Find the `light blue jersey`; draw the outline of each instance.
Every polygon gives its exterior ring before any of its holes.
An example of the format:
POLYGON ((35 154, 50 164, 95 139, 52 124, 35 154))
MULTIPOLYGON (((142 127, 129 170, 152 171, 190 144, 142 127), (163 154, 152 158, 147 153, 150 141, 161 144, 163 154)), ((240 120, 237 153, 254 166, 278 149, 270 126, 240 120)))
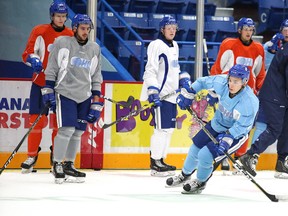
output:
POLYGON ((259 108, 259 101, 249 86, 247 86, 242 90, 237 95, 232 98, 229 97, 229 91, 227 75, 218 75, 216 76, 211 76, 198 78, 192 85, 192 88, 197 92, 203 89, 211 89, 215 91, 219 98, 219 106, 215 113, 214 117, 211 121, 212 128, 218 133, 223 132, 229 131, 232 136, 236 139, 247 135, 252 128, 255 118, 259 108))

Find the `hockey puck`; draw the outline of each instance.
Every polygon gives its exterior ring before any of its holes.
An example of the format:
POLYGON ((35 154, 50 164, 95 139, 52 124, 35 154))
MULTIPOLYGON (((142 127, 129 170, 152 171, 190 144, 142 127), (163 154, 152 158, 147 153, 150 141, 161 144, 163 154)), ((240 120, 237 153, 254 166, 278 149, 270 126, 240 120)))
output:
POLYGON ((33 168, 32 173, 36 173, 38 171, 34 169, 33 168))

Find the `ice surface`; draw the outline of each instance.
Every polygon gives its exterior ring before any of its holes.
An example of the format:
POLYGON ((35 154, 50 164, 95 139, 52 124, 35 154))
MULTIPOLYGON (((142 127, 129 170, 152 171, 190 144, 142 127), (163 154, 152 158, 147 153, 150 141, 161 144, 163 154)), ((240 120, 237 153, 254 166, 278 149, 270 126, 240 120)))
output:
MULTIPOLYGON (((272 202, 249 180, 244 176, 223 176, 222 171, 216 171, 207 184, 206 188, 200 195, 185 195, 181 194, 182 188, 165 188, 166 177, 151 177, 149 170, 103 170, 99 171, 89 170, 83 170, 87 175, 85 183, 64 183, 60 185, 55 184, 53 175, 47 170, 40 170, 36 173, 26 174, 21 174, 21 170, 11 170, 7 169, 0 176, 0 216, 13 215, 22 216, 27 215, 31 216, 36 215, 51 215, 55 216, 62 215, 111 215, 145 215, 149 216, 168 215, 209 215, 248 215, 264 213, 264 215, 287 212, 288 202, 283 201, 276 203, 272 202)), ((254 180, 269 193, 279 195, 288 195, 288 179, 275 179, 273 171, 260 171, 254 180)), ((176 174, 180 173, 179 169, 176 174)))

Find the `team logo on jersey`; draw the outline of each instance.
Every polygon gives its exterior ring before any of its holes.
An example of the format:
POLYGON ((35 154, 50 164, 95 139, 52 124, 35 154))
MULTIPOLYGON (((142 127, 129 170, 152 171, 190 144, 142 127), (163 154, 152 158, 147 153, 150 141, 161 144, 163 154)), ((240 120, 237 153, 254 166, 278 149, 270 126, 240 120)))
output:
POLYGON ((71 60, 71 65, 78 67, 80 67, 84 68, 89 69, 91 65, 91 61, 89 60, 77 57, 72 57, 71 60))
POLYGON ((218 110, 219 108, 219 110, 223 115, 224 116, 228 118, 232 118, 233 116, 232 112, 231 112, 225 108, 222 104, 219 103, 218 110))
POLYGON ((244 56, 240 56, 236 58, 236 64, 242 64, 240 65, 251 66, 252 68, 253 64, 253 60, 252 58, 242 57, 244 56))

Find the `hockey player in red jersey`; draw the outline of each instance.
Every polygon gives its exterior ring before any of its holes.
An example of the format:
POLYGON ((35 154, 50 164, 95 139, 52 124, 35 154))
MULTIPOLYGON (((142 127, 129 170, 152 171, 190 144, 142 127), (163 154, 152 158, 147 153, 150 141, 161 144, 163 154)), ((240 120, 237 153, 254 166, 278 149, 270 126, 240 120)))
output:
MULTIPOLYGON (((40 113, 44 106, 42 99, 41 89, 45 84, 45 78, 44 71, 47 65, 48 56, 53 46, 54 40, 60 36, 73 36, 73 31, 64 25, 68 15, 68 8, 64 2, 53 2, 50 6, 50 15, 51 23, 38 25, 34 27, 30 35, 25 49, 22 55, 22 59, 24 63, 32 68, 34 72, 32 79, 32 84, 30 93, 29 120, 31 125, 40 113)), ((28 136, 28 157, 21 165, 22 173, 30 173, 33 169, 38 157, 38 152, 41 150, 40 145, 42 137, 42 130, 47 120, 47 116, 43 115, 40 120, 28 136)), ((50 148, 52 156, 54 138, 57 133, 57 126, 55 112, 51 116, 53 124, 52 140, 52 144, 50 148)))
MULTIPOLYGON (((220 47, 217 58, 214 64, 211 69, 211 75, 214 75, 223 73, 227 73, 232 66, 236 64, 240 64, 244 65, 248 67, 250 71, 250 75, 248 85, 253 89, 256 96, 263 84, 266 74, 265 70, 265 66, 264 49, 261 43, 252 40, 252 36, 255 31, 255 26, 254 21, 250 18, 243 17, 239 20, 237 28, 239 34, 239 38, 228 38, 223 41, 220 47)), ((246 153, 249 141, 248 139, 245 144, 241 145, 243 146, 235 152, 235 158, 239 157, 246 153)), ((225 159, 222 163, 222 170, 229 170, 229 165, 225 159)))

